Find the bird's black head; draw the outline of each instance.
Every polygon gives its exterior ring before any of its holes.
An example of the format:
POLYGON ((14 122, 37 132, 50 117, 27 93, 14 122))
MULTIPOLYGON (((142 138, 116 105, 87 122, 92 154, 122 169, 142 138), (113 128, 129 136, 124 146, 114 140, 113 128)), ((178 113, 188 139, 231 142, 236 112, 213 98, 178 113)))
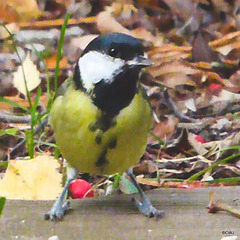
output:
POLYGON ((144 52, 143 47, 139 39, 137 39, 129 35, 118 33, 111 33, 113 34, 103 35, 96 38, 90 42, 83 52, 76 66, 74 76, 74 81, 77 88, 89 93, 95 105, 104 112, 110 115, 115 116, 125 107, 129 105, 137 90, 137 83, 141 69, 152 64, 148 59, 143 56, 144 52))
POLYGON ((87 53, 91 51, 98 51, 110 56, 111 57, 115 58, 119 58, 126 61, 128 60, 135 59, 133 58, 139 55, 139 56, 143 56, 144 52, 143 47, 139 39, 137 39, 129 35, 118 33, 111 33, 113 34, 105 35, 96 38, 88 44, 88 45, 83 52, 82 55, 83 56, 87 53))

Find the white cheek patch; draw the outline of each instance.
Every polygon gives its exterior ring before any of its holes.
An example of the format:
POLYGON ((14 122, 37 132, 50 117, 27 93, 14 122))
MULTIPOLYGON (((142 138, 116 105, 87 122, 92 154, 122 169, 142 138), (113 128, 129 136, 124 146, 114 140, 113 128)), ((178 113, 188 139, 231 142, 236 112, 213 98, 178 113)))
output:
POLYGON ((96 51, 92 51, 87 53, 82 57, 80 58, 78 63, 79 65, 80 72, 83 85, 87 90, 90 90, 95 86, 93 85, 97 83, 103 79, 105 79, 109 84, 113 80, 113 76, 117 73, 116 72, 120 71, 124 64, 124 61, 120 59, 114 59, 102 53, 96 51))

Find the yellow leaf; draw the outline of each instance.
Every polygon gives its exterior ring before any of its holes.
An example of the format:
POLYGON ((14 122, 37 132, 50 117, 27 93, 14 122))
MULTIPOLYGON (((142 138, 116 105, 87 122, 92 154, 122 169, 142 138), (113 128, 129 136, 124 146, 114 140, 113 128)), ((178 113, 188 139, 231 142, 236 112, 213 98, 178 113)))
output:
POLYGON ((23 62, 22 66, 19 66, 17 71, 13 74, 13 83, 14 85, 19 91, 25 95, 26 95, 26 90, 23 72, 23 68, 25 74, 27 87, 29 91, 31 91, 37 87, 40 83, 40 74, 36 66, 32 61, 30 58, 30 55, 28 51, 26 58, 23 62))
POLYGON ((3 178, 0 182, 0 196, 4 196, 8 199, 38 200, 48 200, 55 199, 58 197, 62 190, 61 182, 62 178, 61 174, 56 170, 59 168, 59 164, 57 160, 52 157, 48 155, 43 155, 31 160, 11 160, 8 167, 6 172, 3 178))

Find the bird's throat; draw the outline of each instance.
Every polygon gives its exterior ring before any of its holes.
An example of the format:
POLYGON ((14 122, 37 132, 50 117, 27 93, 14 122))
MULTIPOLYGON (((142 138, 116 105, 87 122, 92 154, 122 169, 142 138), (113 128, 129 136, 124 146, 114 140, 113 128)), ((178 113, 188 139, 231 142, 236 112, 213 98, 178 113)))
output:
POLYGON ((80 73, 79 68, 76 64, 75 72, 74 73, 73 80, 77 89, 87 93, 91 97, 94 104, 95 105, 108 116, 113 118, 124 108, 130 104, 136 93, 138 88, 138 82, 140 69, 133 68, 129 69, 129 68, 122 70, 118 75, 114 76, 114 80, 109 81, 105 79, 100 80, 99 82, 95 84, 94 89, 89 92, 84 87, 81 79, 80 78, 80 73))
POLYGON ((117 75, 114 80, 109 85, 106 81, 102 80, 95 85, 92 96, 93 103, 100 109, 104 112, 113 117, 117 115, 121 110, 129 105, 134 97, 137 91, 137 86, 139 75, 139 71, 133 69, 129 69, 122 72, 117 75))

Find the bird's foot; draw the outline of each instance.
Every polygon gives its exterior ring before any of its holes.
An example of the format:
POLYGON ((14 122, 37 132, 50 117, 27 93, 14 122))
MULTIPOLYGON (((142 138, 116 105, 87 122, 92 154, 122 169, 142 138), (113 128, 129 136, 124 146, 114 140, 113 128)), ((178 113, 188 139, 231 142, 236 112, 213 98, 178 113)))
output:
POLYGON ((154 217, 157 220, 166 216, 165 211, 156 209, 151 203, 148 199, 143 199, 143 201, 142 202, 135 198, 133 198, 133 201, 135 205, 142 214, 150 218, 154 217))
POLYGON ((57 221, 62 220, 63 217, 65 213, 69 210, 70 202, 68 201, 66 201, 63 205, 61 201, 56 201, 52 208, 48 213, 44 215, 44 219, 47 220, 57 221))

